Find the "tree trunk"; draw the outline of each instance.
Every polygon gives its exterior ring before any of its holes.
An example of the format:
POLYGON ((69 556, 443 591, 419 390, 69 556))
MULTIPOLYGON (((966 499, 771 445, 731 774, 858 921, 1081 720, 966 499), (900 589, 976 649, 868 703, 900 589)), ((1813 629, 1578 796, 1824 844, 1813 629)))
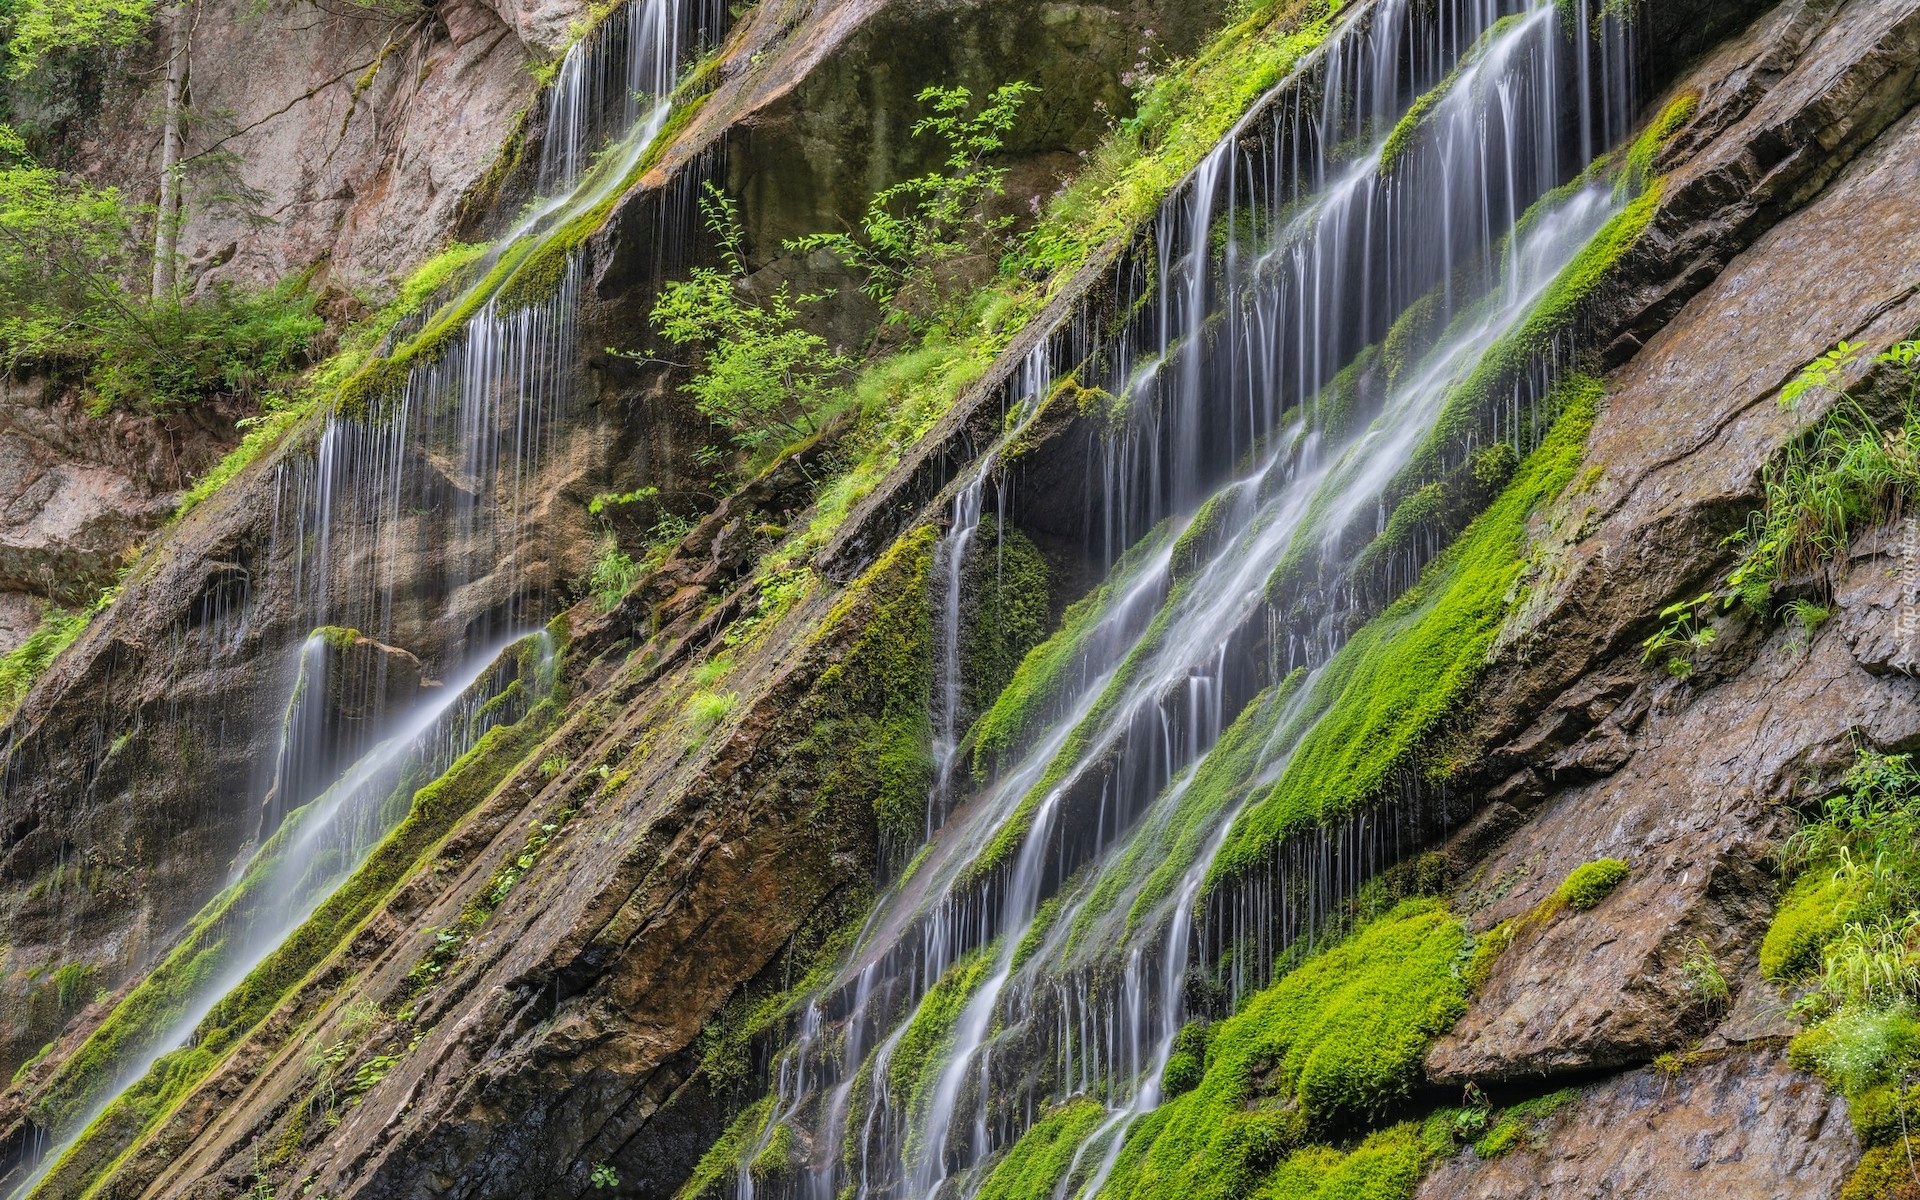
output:
POLYGON ((169 51, 165 89, 165 103, 158 206, 156 211, 152 287, 152 296, 156 301, 174 294, 176 283, 176 260, 181 209, 180 164, 184 147, 183 113, 189 81, 191 19, 190 0, 176 0, 169 14, 169 51))

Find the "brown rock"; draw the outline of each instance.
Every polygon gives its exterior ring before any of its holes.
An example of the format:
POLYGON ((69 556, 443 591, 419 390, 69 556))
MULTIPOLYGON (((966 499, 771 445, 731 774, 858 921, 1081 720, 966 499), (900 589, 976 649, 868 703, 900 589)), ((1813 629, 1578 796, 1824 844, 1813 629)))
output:
POLYGON ((1776 1051, 1761 1051, 1690 1065, 1675 1076, 1647 1068, 1592 1086, 1533 1131, 1539 1145, 1523 1140, 1504 1156, 1484 1163, 1469 1149, 1436 1165, 1417 1191, 1416 1200, 1590 1200, 1594 1198, 1723 1197, 1729 1200, 1826 1200, 1836 1195, 1860 1156, 1843 1104, 1816 1080, 1787 1068, 1776 1051))

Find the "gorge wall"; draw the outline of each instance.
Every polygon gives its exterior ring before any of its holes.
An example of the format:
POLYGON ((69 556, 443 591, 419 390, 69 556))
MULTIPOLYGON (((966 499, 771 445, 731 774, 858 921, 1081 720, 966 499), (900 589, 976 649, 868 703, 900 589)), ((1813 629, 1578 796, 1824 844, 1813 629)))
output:
MULTIPOLYGON (((77 393, 27 373, 3 395, 10 503, 0 582, 22 606, 78 605, 133 566, 6 721, 0 823, 0 1187, 17 1196, 1299 1197, 1904 1196, 1912 963, 1871 859, 1808 840, 1844 794, 1873 795, 1870 825, 1908 811, 1905 755, 1920 745, 1911 459, 1920 311, 1920 6, 1906 0, 1671 3, 764 0, 750 7, 634 0, 625 8, 197 6, 193 86, 251 206, 190 207, 182 255, 199 288, 310 272, 339 350, 310 371, 325 395, 252 438, 224 484, 184 506, 178 493, 238 443, 239 398, 163 417, 88 416, 77 393), (940 275, 943 303, 894 319, 841 263, 792 239, 857 226, 875 191, 946 165, 917 123, 925 87, 1039 86, 988 158, 1004 171, 991 246, 940 275), (834 290, 800 325, 855 361, 818 420, 769 446, 739 442, 689 395, 700 361, 661 347, 649 313, 673 282, 728 260, 711 196, 738 205, 737 296, 834 290), (1846 511, 1752 592, 1756 546, 1815 517, 1846 511), (1841 978, 1871 910, 1895 936, 1857 1000, 1841 978), (424 294, 398 279, 453 238, 483 243, 424 294), (1870 492, 1820 454, 1878 463, 1870 492)), ((148 175, 153 46, 133 46, 49 136, 78 172, 129 186, 148 175)))

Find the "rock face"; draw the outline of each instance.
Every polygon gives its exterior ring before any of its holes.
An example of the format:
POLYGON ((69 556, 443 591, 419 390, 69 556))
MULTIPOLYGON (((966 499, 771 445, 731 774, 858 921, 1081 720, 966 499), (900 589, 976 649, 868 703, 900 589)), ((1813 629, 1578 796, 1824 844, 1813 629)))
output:
POLYGON ((232 416, 216 404, 172 419, 131 415, 88 416, 74 398, 53 396, 44 379, 0 383, 0 570, 0 654, 11 649, 30 633, 47 604, 75 607, 91 604, 100 588, 111 585, 131 550, 173 511, 175 493, 216 460, 230 442, 232 416))
MULTIPOLYGON (((436 6, 380 5, 318 7, 294 1, 261 7, 246 0, 212 0, 197 7, 190 72, 192 109, 203 115, 187 141, 187 217, 179 237, 188 279, 269 282, 311 268, 343 291, 380 287, 438 247, 454 223, 463 196, 493 163, 537 89, 530 68, 559 54, 588 7, 573 0, 460 0, 436 6)), ((137 49, 101 97, 80 167, 146 201, 155 194, 161 140, 151 114, 158 110, 164 46, 137 49)))
MULTIPOLYGON (((1774 402, 1781 386, 1825 347, 1843 339, 1882 347, 1920 327, 1911 263, 1920 252, 1920 214, 1905 197, 1920 150, 1920 121, 1898 115, 1918 97, 1906 56, 1919 47, 1920 12, 1903 5, 1862 6, 1815 40, 1733 131, 1811 126, 1840 141, 1900 118, 1839 174, 1806 158, 1772 168, 1777 192, 1790 197, 1832 177, 1817 199, 1756 240, 1608 380, 1608 404, 1588 443, 1599 480, 1553 519, 1582 535, 1548 562, 1540 606, 1508 633, 1514 653, 1498 665, 1484 695, 1482 725, 1494 765, 1524 767, 1495 791, 1506 808, 1540 806, 1536 817, 1477 866, 1464 900, 1481 929, 1529 910, 1582 861, 1618 856, 1635 868, 1625 884, 1595 912, 1567 916, 1516 941, 1461 1024, 1434 1049, 1430 1066, 1442 1080, 1504 1080, 1633 1064, 1704 1030, 1679 970, 1696 938, 1747 966, 1772 909, 1766 856, 1785 806, 1851 762, 1857 740, 1896 750, 1920 744, 1920 689, 1890 665, 1901 653, 1892 618, 1908 602, 1902 544, 1880 532, 1847 566, 1837 592, 1842 614, 1803 648, 1741 620, 1686 683, 1639 662, 1650 615, 1730 565, 1721 541, 1757 503, 1758 469, 1775 448, 1817 414, 1789 412, 1774 402), (1851 264, 1844 277, 1805 278, 1804 265, 1841 256, 1851 264), (1778 106, 1797 92, 1818 117, 1785 116, 1778 106), (1859 108, 1831 114, 1836 77, 1859 108)), ((1705 150, 1677 171, 1667 193, 1678 207, 1724 172, 1751 170, 1751 160, 1705 150)), ((1703 118, 1711 123, 1715 100, 1734 105, 1754 66, 1741 65, 1705 96, 1703 118)), ((1801 30, 1812 15, 1785 8, 1767 19, 1776 30, 1801 30)), ((1739 46, 1729 58, 1755 49, 1778 70, 1779 41, 1739 46)))
POLYGON ((1844 1105, 1817 1081, 1787 1069, 1769 1052, 1740 1052, 1671 1075, 1654 1069, 1635 1070, 1593 1087, 1534 1127, 1516 1148, 1487 1163, 1471 1151, 1439 1165, 1415 1193, 1419 1200, 1516 1200, 1520 1198, 1663 1197, 1714 1194, 1753 1200, 1790 1200, 1837 1195, 1855 1162, 1844 1105))

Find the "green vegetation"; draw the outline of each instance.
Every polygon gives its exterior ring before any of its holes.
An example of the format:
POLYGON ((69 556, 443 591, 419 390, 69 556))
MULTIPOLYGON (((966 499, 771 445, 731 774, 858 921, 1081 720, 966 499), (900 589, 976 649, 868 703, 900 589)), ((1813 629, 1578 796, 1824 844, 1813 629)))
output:
MULTIPOLYGON (((215 1069, 227 1053, 304 983, 434 851, 462 817, 491 792, 537 743, 556 715, 550 704, 537 707, 515 725, 495 727, 438 779, 413 792, 407 816, 373 849, 365 864, 217 1005, 196 1028, 192 1046, 166 1055, 143 1079, 119 1096, 74 1149, 74 1170, 84 1172, 121 1153, 215 1069)), ((293 832, 291 821, 266 845, 248 874, 205 908, 172 952, 127 995, 32 1099, 33 1111, 46 1128, 64 1130, 111 1079, 112 1068, 174 1022, 203 983, 227 966, 225 936, 257 901, 260 889, 272 883, 276 846, 293 832)))
POLYGON ((1046 638, 1049 621, 1047 564, 1031 541, 1017 529, 984 517, 962 565, 962 598, 960 659, 962 679, 961 708, 964 713, 982 713, 1001 694, 1029 653, 1046 638))
POLYGON ((1629 874, 1630 867, 1625 861, 1615 858, 1606 858, 1585 863, 1571 871, 1555 893, 1555 900, 1560 904, 1578 911, 1589 910, 1598 906, 1629 874))
POLYGON ((774 570, 804 561, 828 541, 850 510, 987 370, 1019 331, 1083 269, 1115 256, 1178 181, 1209 151, 1254 101, 1326 37, 1332 26, 1333 6, 1323 0, 1256 4, 1240 21, 1224 30, 1194 59, 1170 65, 1141 86, 1136 115, 1120 123, 1072 182, 1047 204, 1039 221, 1001 261, 998 276, 977 289, 942 294, 943 308, 913 323, 913 338, 903 350, 863 365, 835 404, 849 419, 838 450, 843 469, 819 490, 810 524, 778 549, 765 565, 774 570))
POLYGON ((686 280, 668 285, 651 313, 651 322, 673 345, 705 347, 700 367, 684 386, 699 412, 730 433, 737 444, 750 451, 768 444, 781 446, 814 433, 831 392, 845 379, 852 360, 829 349, 826 339, 799 326, 799 306, 821 300, 820 293, 795 297, 784 282, 762 303, 746 298, 746 280, 750 272, 744 256, 745 236, 734 201, 710 181, 698 203, 704 220, 720 244, 723 268, 697 267, 686 280))
POLYGON ((609 611, 617 606, 642 573, 642 566, 623 550, 611 534, 601 536, 596 545, 596 553, 588 575, 588 587, 602 611, 609 611))
MULTIPOLYGON (((1575 326, 1587 302, 1648 227, 1659 205, 1663 181, 1655 178, 1639 197, 1617 213, 1549 284, 1524 322, 1482 357, 1468 377, 1449 391, 1436 425, 1414 457, 1407 478, 1431 478, 1440 474, 1447 461, 1457 461, 1473 442, 1492 403, 1505 397, 1541 354, 1575 326)), ((1532 209, 1522 223, 1554 202, 1550 196, 1532 209)), ((1554 405, 1544 405, 1545 419, 1553 420, 1554 405)))
POLYGON ((924 996, 895 1047, 884 1083, 895 1105, 907 1114, 908 1127, 917 1135, 954 1038, 956 1026, 969 1001, 987 979, 998 960, 997 944, 981 948, 950 968, 924 996))
POLYGON ((1018 752, 1071 688, 1080 685, 1089 666, 1090 639, 1115 602, 1139 585, 1142 572, 1153 568, 1156 549, 1164 544, 1167 528, 1164 524, 1126 554, 1098 590, 1068 606, 1059 629, 1024 655, 1009 680, 975 724, 970 736, 973 748, 973 773, 983 779, 1018 752))
POLYGON ((1383 173, 1394 168, 1405 155, 1436 105, 1455 87, 1462 73, 1471 69, 1481 58, 1491 44, 1526 17, 1524 13, 1514 13, 1496 20, 1457 61, 1454 67, 1440 83, 1417 98, 1393 129, 1383 144, 1380 160, 1383 173))
POLYGON ((31 75, 51 57, 69 53, 128 47, 143 38, 154 17, 151 0, 12 0, 0 13, 4 19, 5 77, 15 80, 31 75))
POLYGON ((73 369, 84 384, 95 412, 124 407, 159 413, 176 411, 218 391, 251 399, 291 381, 307 364, 310 345, 324 326, 300 276, 258 293, 219 285, 188 301, 167 294, 152 298, 129 290, 125 282, 138 271, 142 252, 134 237, 138 216, 114 188, 98 188, 39 164, 13 129, 0 124, 0 363, 10 370, 28 364, 73 369))
POLYGON ((1103 867, 1086 901, 1080 906, 1068 944, 1068 951, 1117 943, 1122 934, 1138 929, 1173 892, 1208 847, 1221 818, 1247 797, 1273 745, 1272 740, 1307 674, 1302 668, 1249 703, 1189 778, 1175 781, 1167 797, 1153 807, 1124 850, 1111 858, 1103 867))
POLYGON ((976 1195, 976 1200, 1051 1200, 1058 1182, 1068 1169, 1080 1144, 1108 1117, 1103 1105, 1085 1097, 1071 1100, 1043 1116, 1017 1142, 986 1177, 976 1195))
POLYGON ((1301 1150, 1306 1141, 1377 1119, 1411 1095, 1426 1048, 1465 1011, 1465 990, 1454 968, 1467 942, 1462 926, 1433 901, 1407 902, 1321 955, 1311 958, 1215 1027, 1206 1042, 1204 1074, 1193 1090, 1173 1098, 1132 1125, 1104 1195, 1126 1200, 1225 1200, 1254 1195, 1289 1196, 1341 1195, 1328 1182, 1336 1177, 1398 1180, 1392 1189, 1361 1194, 1408 1195, 1429 1154, 1428 1143, 1406 1126, 1376 1135, 1348 1156, 1331 1150, 1301 1150))
POLYGON ((1762 942, 1759 959, 1762 975, 1775 982, 1788 983, 1820 968, 1822 951, 1844 931, 1861 899, 1869 878, 1859 873, 1829 870, 1804 870, 1789 887, 1762 942))
POLYGON ((731 713, 738 701, 737 693, 718 693, 699 689, 687 700, 686 717, 689 738, 696 744, 703 743, 715 727, 731 713))
POLYGON ((76 612, 58 608, 49 609, 42 617, 37 627, 19 646, 0 657, 0 722, 10 717, 59 654, 85 631, 94 616, 110 603, 113 592, 104 593, 92 607, 76 612))
POLYGON ((899 847, 916 845, 924 835, 926 799, 933 775, 930 699, 933 680, 932 626, 928 602, 928 579, 937 531, 925 526, 902 537, 823 622, 828 630, 857 619, 858 636, 836 663, 821 674, 807 702, 815 720, 810 743, 828 758, 822 793, 869 796, 883 836, 899 847))
POLYGON ((1566 1088, 1513 1105, 1490 1120, 1490 1127, 1473 1144, 1475 1152, 1482 1159, 1494 1159, 1518 1147, 1524 1142, 1536 1148, 1544 1143, 1544 1124, 1560 1109, 1579 1098, 1579 1089, 1566 1088))
POLYGON ((1718 632, 1709 622, 1716 597, 1711 591, 1698 597, 1667 606, 1659 613, 1660 627, 1642 643, 1643 650, 1642 663, 1649 663, 1663 658, 1665 671, 1675 679, 1684 680, 1691 678, 1697 668, 1699 660, 1717 639, 1718 632))
POLYGON ((1653 164, 1660 151, 1691 122, 1699 107, 1700 93, 1689 88, 1667 103, 1629 148, 1625 156, 1625 167, 1620 177, 1620 187, 1641 188, 1653 177, 1653 164))
POLYGON ((1793 1045, 1794 1058, 1815 1067, 1851 1099, 1885 1083, 1911 1084, 1920 1072, 1920 1027, 1913 1008, 1920 995, 1920 968, 1909 948, 1920 934, 1920 774, 1907 755, 1887 756, 1864 750, 1818 815, 1787 840, 1779 855, 1784 869, 1799 875, 1762 947, 1763 971, 1778 981, 1810 986, 1799 1007, 1813 1024, 1793 1045))
POLYGON ((771 1115, 775 1097, 770 1095, 757 1102, 736 1117, 702 1157, 686 1182, 676 1194, 676 1200, 719 1200, 730 1193, 729 1186, 737 1176, 741 1163, 756 1145, 771 1115))
POLYGON ((986 204, 1003 194, 1006 168, 987 164, 1001 148, 1024 103, 1038 89, 1018 80, 999 87, 971 114, 972 95, 968 87, 927 87, 916 98, 930 110, 911 128, 911 137, 933 136, 944 145, 944 169, 902 181, 878 191, 871 199, 859 233, 827 232, 790 240, 786 248, 802 253, 825 250, 866 279, 861 290, 887 313, 887 321, 921 326, 944 306, 954 269, 964 258, 996 259, 1009 248, 1005 238, 1014 218, 987 216, 986 204))
MULTIPOLYGON (((1896 419, 1883 429, 1856 397, 1839 387, 1844 375, 1865 357, 1862 347, 1844 342, 1808 365, 1781 393, 1782 404, 1795 411, 1807 396, 1827 394, 1833 401, 1826 415, 1762 472, 1763 507, 1729 541, 1740 548, 1741 559, 1726 581, 1724 595, 1729 602, 1737 598, 1759 613, 1769 610, 1774 593, 1799 575, 1811 575, 1823 596, 1831 587, 1824 568, 1845 556, 1857 531, 1895 516, 1920 488, 1920 341, 1905 341, 1874 357, 1904 394, 1896 419)), ((1811 612, 1802 610, 1802 629, 1811 612)))
MULTIPOLYGON (((1384 797, 1396 784, 1396 774, 1424 748, 1430 749, 1462 707, 1471 685, 1478 678, 1526 569, 1527 519, 1541 504, 1559 495, 1575 474, 1602 393, 1599 382, 1577 374, 1561 382, 1550 402, 1560 415, 1539 448, 1521 464, 1501 494, 1425 572, 1415 586, 1354 636, 1319 675, 1294 721, 1301 735, 1282 775, 1267 795, 1250 802, 1214 865, 1210 884, 1253 868, 1289 835, 1384 797)), ((1430 776, 1443 778, 1461 765, 1444 755, 1427 767, 1430 776)))
POLYGON ((710 1088, 722 1096, 733 1096, 753 1082, 752 1054, 756 1044, 780 1028, 830 979, 858 932, 872 899, 864 889, 853 889, 810 913, 784 950, 783 978, 792 981, 779 989, 759 993, 747 987, 729 998, 719 1014, 702 1029, 696 1043, 701 1072, 710 1088))

